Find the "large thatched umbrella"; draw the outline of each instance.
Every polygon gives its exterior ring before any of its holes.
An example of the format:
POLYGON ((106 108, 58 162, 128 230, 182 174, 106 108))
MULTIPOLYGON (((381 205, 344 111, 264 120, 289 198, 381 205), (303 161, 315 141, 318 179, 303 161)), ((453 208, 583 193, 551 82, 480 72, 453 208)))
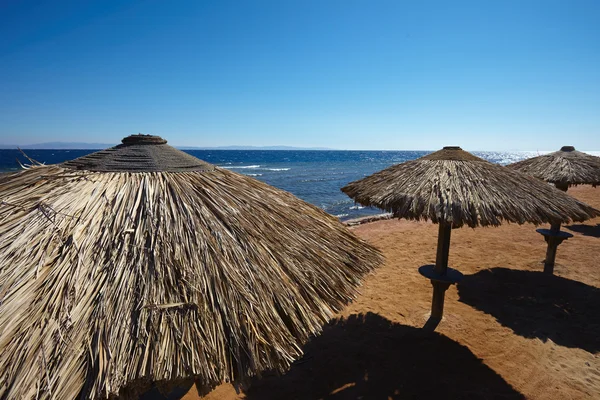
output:
POLYGON ((485 226, 497 226, 504 222, 541 224, 545 222, 558 223, 572 220, 581 221, 600 215, 600 211, 588 206, 536 179, 489 162, 464 151, 458 147, 444 147, 444 149, 415 160, 398 164, 347 185, 341 190, 360 204, 367 206, 375 206, 393 213, 394 217, 418 220, 429 220, 439 224, 438 246, 435 265, 422 266, 418 271, 431 280, 434 289, 431 318, 438 321, 442 316, 445 292, 451 283, 455 283, 463 276, 457 271, 447 267, 450 241, 451 229, 466 225, 470 227, 485 226))
MULTIPOLYGON (((559 189, 566 192, 571 185, 588 184, 595 186, 600 184, 600 158, 584 153, 575 150, 574 146, 563 146, 559 151, 531 158, 508 165, 507 167, 535 177, 554 184, 559 189)), ((560 223, 551 224, 551 229, 538 229, 537 231, 544 236, 548 244, 546 256, 544 263, 544 272, 553 274, 558 244, 574 235, 560 230, 560 223)))
POLYGON ((0 399, 58 399, 123 397, 134 396, 157 382, 173 382, 192 378, 205 390, 223 381, 239 382, 266 369, 285 370, 301 353, 300 346, 356 294, 362 276, 381 262, 381 254, 348 231, 337 219, 287 193, 252 178, 210 165, 171 147, 159 137, 138 135, 125 138, 122 145, 58 165, 33 167, 26 171, 0 176, 0 399))

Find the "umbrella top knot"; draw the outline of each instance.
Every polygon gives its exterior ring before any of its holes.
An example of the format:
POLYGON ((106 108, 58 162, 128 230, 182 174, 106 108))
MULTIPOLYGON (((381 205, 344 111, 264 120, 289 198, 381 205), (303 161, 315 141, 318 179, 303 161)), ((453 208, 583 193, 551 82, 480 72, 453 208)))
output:
POLYGON ((561 147, 560 151, 566 152, 570 152, 575 151, 575 147, 573 146, 565 146, 561 147))
POLYGON ((164 139, 159 136, 156 136, 147 134, 138 134, 134 134, 126 137, 121 140, 124 145, 153 145, 166 144, 167 140, 164 139))
POLYGON ((67 168, 97 172, 176 172, 209 171, 214 170, 214 166, 167 144, 167 140, 157 136, 141 134, 133 134, 122 139, 122 144, 69 161, 61 165, 67 168))
POLYGON ((429 154, 416 161, 422 160, 437 161, 457 161, 480 162, 487 162, 487 161, 471 154, 471 153, 465 151, 459 146, 446 146, 439 150, 429 154))

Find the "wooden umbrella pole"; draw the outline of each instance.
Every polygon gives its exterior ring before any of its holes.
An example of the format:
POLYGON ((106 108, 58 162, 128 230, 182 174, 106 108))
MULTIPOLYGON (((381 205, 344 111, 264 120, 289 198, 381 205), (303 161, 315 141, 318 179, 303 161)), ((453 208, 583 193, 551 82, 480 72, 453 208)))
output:
MULTIPOLYGON (((552 225, 550 231, 551 235, 546 237, 547 243, 548 243, 546 257, 544 263, 544 272, 548 274, 553 274, 554 269, 557 250, 559 244, 561 244, 564 238, 559 237, 561 223, 550 224, 552 225)), ((555 187, 560 190, 566 192, 568 189, 568 185, 560 183, 555 183, 555 187)))
MULTIPOLYGON (((451 225, 446 223, 440 223, 439 226, 438 240, 436 262, 434 269, 437 274, 442 275, 447 274, 451 232, 451 225)), ((431 314, 431 318, 441 319, 443 315, 445 293, 449 286, 449 283, 444 281, 432 280, 433 290, 433 294, 431 314)))
POLYGON ((449 253, 451 233, 451 225, 446 223, 440 223, 439 226, 438 239, 436 259, 435 271, 440 274, 445 274, 447 270, 448 264, 449 253))

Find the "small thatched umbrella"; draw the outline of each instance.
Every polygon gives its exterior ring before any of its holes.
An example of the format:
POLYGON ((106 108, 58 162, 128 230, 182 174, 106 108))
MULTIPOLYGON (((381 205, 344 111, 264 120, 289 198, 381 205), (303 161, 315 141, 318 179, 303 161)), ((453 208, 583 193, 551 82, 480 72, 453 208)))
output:
POLYGON ((381 261, 380 253, 354 236, 335 218, 289 194, 249 177, 213 166, 167 145, 160 137, 137 135, 123 139, 124 144, 58 165, 35 166, 24 172, 0 176, 0 399, 56 399, 133 397, 153 384, 195 379, 204 391, 223 381, 241 382, 265 369, 285 370, 301 353, 300 346, 356 294, 361 278, 381 261))
POLYGON ((497 226, 504 222, 541 224, 545 222, 558 223, 572 220, 581 221, 600 215, 600 211, 588 206, 536 179, 489 162, 464 151, 458 147, 445 147, 443 149, 418 159, 393 166, 345 186, 342 191, 362 205, 377 207, 393 213, 394 217, 418 220, 429 220, 439 224, 439 231, 436 264, 423 266, 419 269, 420 273, 431 280, 434 289, 431 316, 434 321, 442 318, 445 292, 452 283, 456 283, 463 276, 457 271, 447 267, 450 241, 451 229, 466 225, 473 228, 479 226, 497 226))
MULTIPOLYGON (((600 184, 600 158, 577 151, 573 146, 563 146, 559 151, 531 158, 508 165, 507 167, 554 184, 557 188, 566 192, 571 185, 588 184, 595 186, 600 184)), ((551 224, 551 229, 540 229, 536 231, 543 235, 548 244, 546 256, 544 263, 544 272, 553 274, 557 248, 563 241, 574 235, 560 230, 560 223, 551 224)))

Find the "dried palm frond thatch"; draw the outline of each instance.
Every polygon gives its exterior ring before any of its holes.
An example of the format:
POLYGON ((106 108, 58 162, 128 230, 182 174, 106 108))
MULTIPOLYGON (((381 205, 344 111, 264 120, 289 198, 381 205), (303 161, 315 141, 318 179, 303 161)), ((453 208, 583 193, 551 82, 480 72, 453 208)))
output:
POLYGON ((394 217, 416 220, 428 220, 440 224, 437 255, 435 266, 425 266, 420 269, 421 273, 432 280, 434 287, 434 297, 432 307, 432 318, 439 320, 443 312, 444 293, 450 283, 454 283, 461 277, 460 272, 447 268, 451 229, 467 225, 471 227, 484 226, 497 226, 504 222, 541 224, 546 222, 555 223, 586 220, 600 215, 599 211, 534 178, 489 162, 464 151, 458 147, 446 147, 441 150, 415 160, 393 166, 345 186, 342 191, 362 205, 377 207, 393 213, 394 217))
POLYGON ((582 152, 576 151, 573 146, 563 146, 560 150, 552 153, 530 158, 506 166, 509 168, 527 174, 559 186, 567 187, 582 184, 589 184, 595 186, 600 185, 600 157, 593 156, 582 152))
POLYGON ((285 370, 301 353, 300 346, 356 294, 361 278, 382 260, 379 252, 354 236, 337 219, 287 193, 252 178, 207 164, 167 145, 157 137, 135 136, 117 147, 60 165, 33 167, 23 172, 0 177, 0 398, 39 399, 109 398, 135 396, 153 383, 195 379, 204 391, 223 381, 241 382, 265 369, 285 370))
POLYGON ((499 226, 503 221, 522 224, 528 222, 536 224, 587 220, 597 215, 598 211, 538 180, 477 157, 459 148, 448 147, 420 158, 393 166, 345 186, 342 191, 362 205, 377 207, 393 213, 395 217, 417 220, 430 220, 435 223, 444 222, 456 228, 466 224, 470 227, 483 226, 499 226))
MULTIPOLYGON (((600 158, 577 151, 573 146, 563 146, 559 151, 513 163, 506 167, 535 177, 554 184, 559 189, 566 192, 570 186, 575 186, 581 184, 590 184, 595 188, 600 182, 600 158)), ((544 263, 544 272, 552 274, 554 270, 557 247, 565 240, 573 236, 569 233, 560 231, 560 222, 553 222, 550 229, 538 229, 537 231, 543 235, 548 243, 546 257, 544 263)))

